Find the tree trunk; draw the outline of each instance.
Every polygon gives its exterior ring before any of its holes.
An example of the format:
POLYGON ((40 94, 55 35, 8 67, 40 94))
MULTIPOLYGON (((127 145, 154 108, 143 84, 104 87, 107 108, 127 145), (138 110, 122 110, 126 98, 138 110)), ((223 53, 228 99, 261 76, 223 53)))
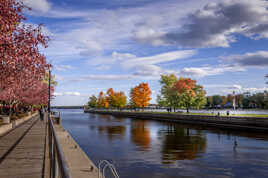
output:
POLYGON ((187 113, 189 113, 189 108, 187 106, 187 113))

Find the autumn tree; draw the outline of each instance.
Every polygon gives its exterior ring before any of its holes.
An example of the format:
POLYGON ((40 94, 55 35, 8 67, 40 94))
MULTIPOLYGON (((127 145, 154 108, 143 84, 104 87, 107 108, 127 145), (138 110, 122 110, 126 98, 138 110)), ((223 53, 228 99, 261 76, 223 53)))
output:
POLYGON ((120 109, 125 107, 127 102, 127 98, 124 93, 125 92, 120 91, 122 92, 115 92, 114 95, 114 99, 115 97, 113 105, 115 108, 120 108, 120 109))
POLYGON ((27 19, 23 16, 22 11, 26 8, 21 1, 13 0, 1 0, 0 3, 0 69, 1 73, 0 78, 0 100, 10 105, 17 104, 36 104, 47 103, 48 97, 47 91, 48 89, 48 84, 44 83, 43 80, 47 70, 51 67, 46 61, 45 55, 41 54, 39 48, 41 47, 47 47, 49 38, 42 33, 42 25, 35 27, 22 22, 27 19))
POLYGON ((134 102, 135 106, 142 108, 143 108, 149 105, 149 101, 151 100, 151 95, 152 93, 149 87, 148 83, 140 83, 140 84, 132 89, 131 98, 132 101, 134 102))
POLYGON ((130 91, 129 95, 130 97, 129 101, 128 106, 132 108, 136 108, 137 107, 133 99, 134 99, 134 88, 131 88, 130 91))
POLYGON ((206 93, 201 85, 197 85, 195 80, 193 80, 189 78, 182 78, 182 77, 177 81, 176 81, 172 89, 176 94, 177 101, 176 106, 178 106, 182 108, 186 108, 187 110, 187 112, 189 112, 189 108, 194 107, 198 109, 206 104, 206 100, 205 95, 206 93))
POLYGON ((116 107, 114 106, 115 104, 115 93, 113 89, 114 88, 109 88, 106 93, 108 98, 109 106, 112 107, 116 107))
POLYGON ((124 92, 120 91, 121 92, 117 92, 115 91, 111 88, 106 91, 108 92, 106 92, 109 104, 109 107, 116 108, 122 108, 126 106, 127 101, 127 97, 125 96, 124 92))
POLYGON ((108 108, 109 106, 108 98, 106 97, 104 92, 101 91, 99 94, 97 102, 97 107, 100 108, 108 108))

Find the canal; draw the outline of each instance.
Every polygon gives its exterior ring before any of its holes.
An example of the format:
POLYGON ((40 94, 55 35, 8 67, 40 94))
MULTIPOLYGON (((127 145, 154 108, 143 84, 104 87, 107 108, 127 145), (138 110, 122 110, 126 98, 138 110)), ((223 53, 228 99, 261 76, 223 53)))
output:
POLYGON ((75 140, 96 165, 103 159, 111 161, 117 169, 121 178, 146 178, 205 177, 217 178, 232 177, 268 177, 268 135, 254 133, 238 132, 224 130, 220 130, 215 128, 207 128, 194 125, 187 125, 138 119, 123 118, 106 115, 101 115, 85 113, 81 110, 77 109, 73 110, 66 110, 56 110, 61 112, 63 126, 72 136, 75 140))

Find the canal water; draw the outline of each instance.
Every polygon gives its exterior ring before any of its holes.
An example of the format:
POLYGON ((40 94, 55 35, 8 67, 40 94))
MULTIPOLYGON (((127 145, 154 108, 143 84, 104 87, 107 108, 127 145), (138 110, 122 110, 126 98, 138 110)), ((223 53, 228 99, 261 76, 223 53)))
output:
POLYGON ((168 178, 183 177, 187 178, 198 177, 210 178, 244 177, 268 177, 268 135, 262 134, 230 131, 191 125, 184 125, 180 124, 127 118, 115 117, 107 115, 102 115, 83 113, 83 110, 57 110, 61 112, 63 126, 72 136, 75 140, 96 165, 101 160, 109 160, 114 164, 121 178, 168 178))

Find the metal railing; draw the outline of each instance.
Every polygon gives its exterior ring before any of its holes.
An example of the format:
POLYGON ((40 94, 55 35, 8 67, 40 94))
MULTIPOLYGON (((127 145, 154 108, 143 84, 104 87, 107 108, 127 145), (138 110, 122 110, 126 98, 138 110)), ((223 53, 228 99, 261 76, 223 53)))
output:
POLYGON ((50 114, 49 113, 47 117, 48 119, 48 137, 50 164, 50 178, 71 178, 71 175, 67 166, 67 163, 64 157, 64 155, 60 145, 59 142, 53 122, 50 116, 50 114))
POLYGON ((105 178, 105 171, 107 167, 110 168, 112 174, 115 178, 119 178, 119 176, 113 164, 112 165, 109 161, 105 160, 101 160, 99 163, 98 168, 98 178, 105 178), (102 167, 100 166, 105 165, 102 167))

